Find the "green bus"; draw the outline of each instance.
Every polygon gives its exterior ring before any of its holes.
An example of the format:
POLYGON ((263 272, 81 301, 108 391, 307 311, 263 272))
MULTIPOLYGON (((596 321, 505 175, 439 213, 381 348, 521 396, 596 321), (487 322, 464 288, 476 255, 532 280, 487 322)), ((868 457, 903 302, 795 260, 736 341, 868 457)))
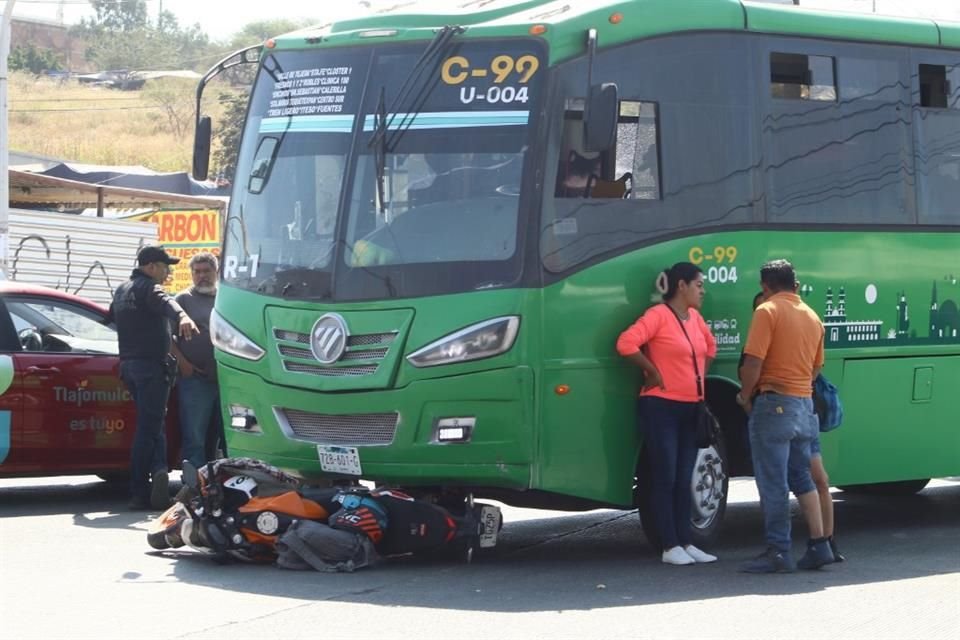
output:
MULTIPOLYGON (((645 466, 634 413, 639 374, 614 352, 616 336, 660 296, 662 269, 684 259, 703 267, 708 289, 704 312, 720 347, 707 384, 707 398, 722 426, 723 442, 701 451, 690 486, 697 543, 716 537, 725 511, 728 477, 752 475, 745 416, 735 403, 738 357, 746 336, 762 262, 785 257, 797 265, 804 298, 825 320, 827 356, 825 375, 841 389, 846 424, 823 437, 823 457, 834 485, 877 491, 917 491, 931 478, 960 474, 960 417, 954 397, 960 388, 960 24, 825 12, 736 0, 653 0, 574 2, 494 0, 462 3, 439 14, 416 5, 281 36, 218 66, 202 83, 237 60, 257 63, 224 234, 222 280, 212 321, 229 449, 317 480, 371 479, 447 500, 471 493, 517 505, 562 509, 645 508, 645 466)), ((199 118, 194 171, 206 174, 211 123, 199 118)))

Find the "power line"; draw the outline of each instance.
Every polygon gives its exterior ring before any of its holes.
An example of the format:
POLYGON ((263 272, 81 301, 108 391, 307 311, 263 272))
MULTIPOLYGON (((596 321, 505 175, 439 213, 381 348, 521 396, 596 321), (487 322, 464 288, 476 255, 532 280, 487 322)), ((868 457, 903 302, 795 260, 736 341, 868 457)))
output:
POLYGON ((106 98, 59 98, 37 99, 13 99, 8 102, 12 103, 20 103, 65 102, 91 102, 114 101, 142 101, 142 98, 138 97, 108 97, 106 98))
POLYGON ((105 111, 147 110, 154 109, 163 109, 164 107, 158 105, 154 106, 117 107, 91 108, 79 108, 73 109, 69 108, 61 109, 11 109, 8 113, 28 113, 35 114, 57 112, 82 112, 105 111))
MULTIPOLYGON (((58 5, 62 4, 71 5, 90 5, 89 0, 18 0, 18 4, 54 4, 58 5)), ((120 5, 124 4, 125 0, 116 0, 112 4, 120 5)), ((142 1, 151 3, 157 0, 144 0, 142 1)))

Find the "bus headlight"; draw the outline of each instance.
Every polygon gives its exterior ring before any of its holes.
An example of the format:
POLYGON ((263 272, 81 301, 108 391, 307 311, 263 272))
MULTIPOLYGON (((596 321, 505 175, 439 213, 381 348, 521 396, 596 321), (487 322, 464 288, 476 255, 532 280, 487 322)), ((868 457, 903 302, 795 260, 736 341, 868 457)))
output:
POLYGON ((256 361, 264 357, 265 351, 253 342, 219 315, 216 310, 213 310, 210 317, 210 334, 213 345, 222 351, 240 358, 256 361))
POLYGON ((492 319, 467 327, 432 343, 407 356, 407 360, 416 367, 426 367, 484 359, 504 353, 514 345, 521 319, 517 316, 507 316, 492 319))

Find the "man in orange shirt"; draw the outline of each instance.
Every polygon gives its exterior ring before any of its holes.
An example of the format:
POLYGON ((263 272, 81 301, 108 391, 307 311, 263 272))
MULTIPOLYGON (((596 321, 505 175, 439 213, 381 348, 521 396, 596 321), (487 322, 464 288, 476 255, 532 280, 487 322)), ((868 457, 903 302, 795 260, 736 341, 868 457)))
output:
POLYGON ((751 573, 792 572, 795 568, 816 569, 834 560, 828 541, 823 535, 823 526, 818 493, 810 472, 811 444, 819 429, 812 401, 812 384, 823 365, 824 328, 819 318, 795 293, 796 275, 793 266, 787 260, 774 260, 763 265, 760 272, 765 300, 755 311, 744 350, 745 356, 740 375, 742 387, 737 399, 749 415, 749 431, 755 478, 763 509, 767 550, 756 558, 741 565, 740 570, 751 573), (807 551, 798 563, 794 563, 791 554, 790 490, 797 497, 810 530, 807 551))

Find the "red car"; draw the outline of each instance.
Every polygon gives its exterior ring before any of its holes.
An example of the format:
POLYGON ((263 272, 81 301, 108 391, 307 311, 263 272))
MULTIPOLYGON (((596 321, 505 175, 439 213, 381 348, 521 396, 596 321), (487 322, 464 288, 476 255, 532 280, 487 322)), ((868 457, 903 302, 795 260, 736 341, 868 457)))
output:
MULTIPOLYGON (((126 478, 136 422, 134 402, 119 377, 119 363, 115 326, 106 322, 107 309, 89 300, 57 290, 13 282, 0 282, 0 477, 84 474, 96 474, 109 481, 126 478)), ((168 459, 173 469, 180 445, 175 406, 170 406, 167 419, 168 459)))

